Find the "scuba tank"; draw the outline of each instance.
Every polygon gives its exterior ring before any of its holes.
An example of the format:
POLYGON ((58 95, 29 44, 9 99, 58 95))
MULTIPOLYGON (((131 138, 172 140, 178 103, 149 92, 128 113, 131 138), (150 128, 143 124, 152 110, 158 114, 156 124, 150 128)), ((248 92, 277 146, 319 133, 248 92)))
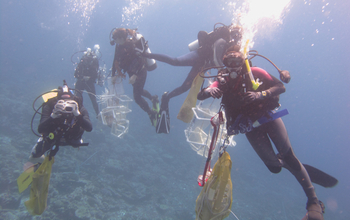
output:
POLYGON ((199 48, 199 43, 197 38, 196 40, 192 42, 189 44, 188 43, 188 47, 191 52, 199 48))
MULTIPOLYGON (((142 48, 143 49, 135 48, 135 50, 141 53, 145 52, 146 53, 150 54, 151 52, 151 50, 147 46, 144 38, 141 34, 137 33, 136 34, 135 38, 137 41, 140 40, 142 48)), ((152 71, 157 68, 157 65, 155 60, 153 59, 146 58, 147 64, 147 71, 152 71)))

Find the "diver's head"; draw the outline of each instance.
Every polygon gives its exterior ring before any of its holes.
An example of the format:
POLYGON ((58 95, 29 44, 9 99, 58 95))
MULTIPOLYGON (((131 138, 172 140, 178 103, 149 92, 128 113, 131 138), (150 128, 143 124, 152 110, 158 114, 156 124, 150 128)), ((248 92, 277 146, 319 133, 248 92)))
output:
POLYGON ((233 23, 230 27, 229 25, 230 35, 230 42, 235 42, 235 44, 240 44, 240 42, 242 38, 243 31, 241 26, 237 25, 233 25, 233 23))
POLYGON ((72 92, 69 88, 65 80, 64 81, 63 86, 58 87, 58 92, 57 97, 59 100, 62 99, 74 99, 74 96, 72 92))
MULTIPOLYGON (((120 44, 118 45, 125 43, 126 39, 127 39, 128 33, 127 29, 123 28, 118 28, 114 30, 112 34, 113 43, 120 44)), ((111 43, 112 45, 112 42, 111 43)))
POLYGON ((86 56, 92 55, 92 51, 91 48, 87 48, 87 49, 84 53, 85 57, 86 56))
POLYGON ((223 64, 226 66, 230 73, 230 77, 232 78, 236 78, 240 73, 241 75, 243 64, 244 66, 244 57, 242 53, 238 51, 237 50, 238 47, 237 46, 233 46, 228 49, 223 58, 223 64))

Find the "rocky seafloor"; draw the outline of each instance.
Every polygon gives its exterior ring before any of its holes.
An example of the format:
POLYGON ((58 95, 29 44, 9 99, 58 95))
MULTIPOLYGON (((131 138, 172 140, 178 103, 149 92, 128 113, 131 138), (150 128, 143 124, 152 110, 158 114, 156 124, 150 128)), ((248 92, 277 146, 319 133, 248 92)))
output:
MULTIPOLYGON (((93 118, 94 132, 84 134, 84 141, 91 145, 77 149, 70 147, 61 147, 55 158, 52 170, 47 204, 47 208, 41 216, 30 216, 23 203, 29 199, 29 188, 22 193, 18 193, 16 179, 23 171, 23 166, 27 161, 30 151, 37 139, 30 130, 29 124, 33 112, 29 103, 18 101, 26 98, 16 96, 5 89, 1 89, 0 102, 0 111, 4 114, 0 116, 0 219, 51 219, 95 219, 146 220, 150 219, 161 220, 186 220, 195 218, 195 201, 201 190, 196 181, 198 175, 203 171, 205 159, 196 154, 187 143, 182 128, 173 128, 170 135, 157 135, 149 124, 140 124, 136 121, 131 121, 129 133, 122 139, 116 138, 110 134, 110 128, 93 118)), ((228 149, 232 159, 233 202, 232 209, 241 220, 282 220, 301 219, 305 212, 306 199, 300 187, 294 178, 286 170, 277 175, 271 175, 247 143, 243 141, 244 135, 237 143, 237 147, 228 149)), ((235 219, 231 214, 227 219, 235 219)))

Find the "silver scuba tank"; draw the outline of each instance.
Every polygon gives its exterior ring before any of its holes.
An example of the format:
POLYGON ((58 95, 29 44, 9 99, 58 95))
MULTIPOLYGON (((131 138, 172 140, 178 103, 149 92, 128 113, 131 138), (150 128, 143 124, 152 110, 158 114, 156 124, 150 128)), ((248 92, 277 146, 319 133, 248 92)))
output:
MULTIPOLYGON (((136 32, 136 37, 135 35, 136 40, 140 40, 142 47, 142 49, 136 48, 134 49, 137 51, 141 53, 145 52, 150 54, 151 52, 150 48, 147 47, 147 50, 145 47, 145 43, 146 43, 144 38, 141 34, 137 33, 136 32)), ((157 68, 157 65, 155 60, 153 59, 146 58, 147 64, 147 71, 152 71, 157 68)))

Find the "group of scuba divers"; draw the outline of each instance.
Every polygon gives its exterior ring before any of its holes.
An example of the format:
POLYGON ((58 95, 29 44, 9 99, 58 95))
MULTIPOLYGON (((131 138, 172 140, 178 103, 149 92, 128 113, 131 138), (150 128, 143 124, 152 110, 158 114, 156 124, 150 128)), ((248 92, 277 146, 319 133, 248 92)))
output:
MULTIPOLYGON (((325 207, 316 194, 312 182, 325 187, 334 187, 338 181, 333 177, 309 165, 302 164, 295 155, 284 124, 280 117, 258 126, 254 128, 253 123, 263 117, 271 118, 271 112, 279 107, 279 95, 285 92, 285 87, 283 83, 288 83, 290 79, 289 72, 280 70, 269 60, 276 68, 280 75, 280 80, 261 68, 252 66, 251 59, 257 56, 264 57, 255 51, 241 52, 242 27, 233 24, 228 26, 218 23, 210 33, 203 31, 198 32, 198 40, 190 44, 190 52, 180 57, 172 57, 162 54, 151 53, 143 36, 133 29, 115 28, 110 32, 110 44, 115 46, 115 52, 111 74, 113 83, 118 83, 118 79, 126 77, 126 72, 129 76, 129 82, 133 87, 133 96, 135 101, 148 115, 157 133, 170 133, 169 103, 170 99, 186 92, 190 89, 193 81, 198 74, 203 77, 207 77, 203 72, 209 69, 218 69, 217 75, 213 76, 214 82, 206 88, 202 88, 197 96, 197 100, 203 100, 208 98, 221 99, 221 105, 224 110, 226 119, 226 127, 229 135, 244 133, 254 150, 272 173, 279 173, 283 167, 293 174, 301 186, 307 197, 306 214, 301 220, 322 220, 325 207), (161 98, 160 109, 157 95, 152 95, 144 88, 148 72, 157 68, 155 60, 175 66, 190 66, 191 69, 182 85, 169 92, 165 92, 161 98), (152 101, 151 108, 143 97, 152 101), (279 153, 274 152, 272 142, 279 153)), ((31 159, 41 158, 47 150, 50 158, 57 152, 59 145, 69 145, 76 147, 88 144, 82 142, 83 131, 91 131, 92 127, 87 110, 83 107, 81 91, 85 90, 89 92, 95 112, 99 114, 98 106, 96 101, 94 84, 96 80, 99 66, 97 55, 90 51, 86 52, 76 69, 75 76, 77 80, 74 95, 66 83, 57 90, 57 95, 45 102, 42 106, 41 118, 38 130, 41 136, 32 150, 31 159)))

